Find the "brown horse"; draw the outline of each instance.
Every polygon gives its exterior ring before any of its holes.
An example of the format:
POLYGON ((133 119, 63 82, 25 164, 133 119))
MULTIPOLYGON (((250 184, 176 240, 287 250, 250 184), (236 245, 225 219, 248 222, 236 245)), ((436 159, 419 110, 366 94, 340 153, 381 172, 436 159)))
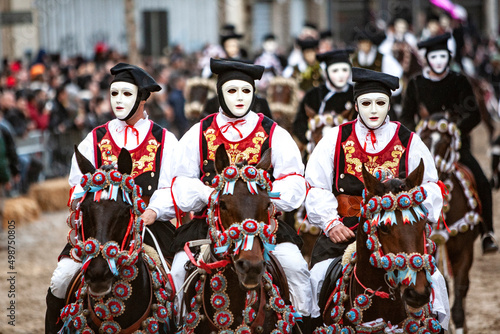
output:
POLYGON ((122 148, 118 160, 118 171, 109 166, 97 169, 76 149, 75 153, 79 167, 83 174, 81 182, 84 193, 75 196, 81 198, 76 210, 67 221, 71 228, 68 238, 74 247, 71 251, 71 256, 75 261, 82 262, 82 271, 78 273, 67 295, 68 305, 63 308, 61 315, 63 330, 73 333, 90 333, 99 332, 112 333, 141 331, 146 332, 173 333, 175 329, 171 320, 174 312, 170 300, 173 293, 169 287, 169 279, 161 273, 153 259, 144 253, 142 242, 142 233, 144 226, 139 216, 145 210, 145 204, 140 197, 142 191, 130 175, 132 168, 132 160, 128 151, 122 148))
POLYGON ((425 198, 425 190, 421 187, 424 171, 423 161, 406 179, 389 178, 382 182, 363 167, 363 178, 365 186, 363 205, 361 211, 363 219, 357 229, 356 251, 343 267, 342 275, 322 312, 324 322, 330 328, 322 327, 316 328, 315 333, 360 333, 383 333, 385 328, 397 326, 406 333, 416 333, 426 329, 425 333, 437 333, 441 329, 439 323, 430 317, 429 303, 431 292, 430 276, 435 269, 432 254, 434 245, 428 238, 430 232, 425 209, 422 204, 425 198))
POLYGON ((431 237, 438 245, 436 258, 439 268, 448 281, 453 279, 454 293, 454 302, 451 309, 452 319, 456 329, 456 333, 463 333, 466 329, 464 306, 470 282, 469 277, 469 272, 472 266, 474 251, 474 243, 480 230, 477 225, 480 221, 480 204, 475 188, 473 176, 465 167, 457 162, 459 158, 457 151, 460 147, 460 135, 454 122, 444 113, 435 113, 427 120, 421 122, 417 128, 417 132, 434 156, 439 177, 446 187, 445 192, 445 202, 443 208, 443 217, 435 228, 431 237))
POLYGON ((266 92, 266 96, 273 119, 276 122, 290 133, 292 133, 293 122, 297 111, 298 103, 298 85, 296 80, 292 78, 274 77, 270 82, 266 92))
POLYGON ((208 215, 210 246, 196 258, 190 254, 189 246, 193 246, 197 241, 187 244, 185 249, 192 262, 197 268, 194 274, 194 283, 185 295, 188 306, 188 312, 184 319, 183 333, 237 332, 242 333, 270 333, 277 328, 280 333, 290 333, 295 324, 294 309, 286 303, 288 291, 285 278, 280 284, 274 282, 280 275, 269 270, 268 264, 273 258, 269 252, 275 243, 278 225, 274 217, 275 209, 268 193, 271 189, 271 183, 266 171, 270 166, 270 149, 264 153, 260 162, 255 167, 244 164, 230 165, 224 145, 220 145, 216 153, 215 165, 218 174, 211 183, 215 189, 210 200, 208 215))

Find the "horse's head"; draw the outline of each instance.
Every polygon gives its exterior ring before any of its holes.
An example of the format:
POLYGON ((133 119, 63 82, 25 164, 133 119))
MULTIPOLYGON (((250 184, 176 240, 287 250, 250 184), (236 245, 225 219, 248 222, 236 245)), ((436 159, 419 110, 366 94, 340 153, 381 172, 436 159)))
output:
POLYGON ((460 132, 456 124, 456 120, 452 118, 449 113, 442 112, 433 114, 427 119, 421 121, 417 127, 417 133, 425 144, 429 149, 434 158, 440 179, 443 179, 447 177, 454 167, 454 163, 458 162, 459 156, 458 150, 461 148, 460 132))
POLYGON ((239 163, 231 166, 224 145, 220 145, 216 153, 215 165, 218 174, 211 183, 216 189, 211 197, 209 214, 210 236, 214 244, 215 252, 224 257, 232 258, 240 284, 246 289, 253 289, 259 286, 264 269, 266 251, 275 243, 275 232, 277 224, 274 218, 274 206, 271 201, 269 194, 271 183, 266 171, 271 165, 271 149, 265 152, 257 166, 250 166, 245 163, 239 163))
POLYGON ((372 266, 386 270, 386 281, 393 290, 399 287, 403 301, 411 308, 418 309, 428 303, 431 291, 430 282, 430 276, 435 270, 432 254, 434 245, 428 238, 430 231, 427 221, 427 212, 422 203, 426 196, 424 188, 420 186, 422 182, 424 173, 424 167, 422 159, 419 165, 406 179, 389 178, 384 181, 382 172, 376 172, 374 177, 363 167, 363 176, 365 187, 362 214, 366 219, 363 225, 363 231, 367 234, 366 246, 371 254, 369 260, 372 266))
POLYGON ((81 183, 85 193, 74 195, 81 200, 76 210, 80 223, 76 223, 74 227, 75 231, 74 236, 78 235, 77 240, 72 242, 74 246, 72 253, 73 258, 83 261, 84 278, 89 287, 90 293, 94 296, 102 296, 110 292, 122 265, 130 265, 137 260, 139 250, 141 245, 140 232, 142 225, 136 218, 144 209, 145 203, 140 199, 141 191, 140 187, 136 186, 133 179, 130 175, 132 168, 132 160, 128 150, 122 149, 118 159, 118 171, 111 166, 105 166, 96 170, 92 164, 75 148, 76 160, 83 175, 81 183))

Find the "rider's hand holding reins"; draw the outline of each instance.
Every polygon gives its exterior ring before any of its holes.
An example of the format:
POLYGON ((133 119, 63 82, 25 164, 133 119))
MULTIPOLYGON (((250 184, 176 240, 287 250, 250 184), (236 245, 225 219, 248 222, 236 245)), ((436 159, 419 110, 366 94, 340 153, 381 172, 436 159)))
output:
POLYGON ((156 220, 157 216, 156 212, 151 209, 146 209, 142 215, 141 214, 141 218, 146 226, 149 225, 153 224, 156 220))
POLYGON ((339 223, 341 224, 336 225, 333 227, 328 231, 328 235, 331 241, 335 243, 346 242, 350 239, 354 238, 355 236, 354 232, 344 225, 345 224, 339 223))

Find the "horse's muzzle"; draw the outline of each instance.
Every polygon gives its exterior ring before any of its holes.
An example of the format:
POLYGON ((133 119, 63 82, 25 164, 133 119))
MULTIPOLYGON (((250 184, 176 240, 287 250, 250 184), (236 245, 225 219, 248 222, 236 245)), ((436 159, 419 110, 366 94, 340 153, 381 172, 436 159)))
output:
POLYGON ((424 292, 425 293, 420 293, 415 290, 414 286, 409 286, 404 290, 402 298, 405 302, 410 308, 419 309, 423 307, 424 305, 430 301, 431 290, 431 286, 426 286, 424 292))
POLYGON ((254 289, 259 286, 264 269, 264 261, 251 261, 247 259, 239 258, 241 259, 236 260, 234 264, 240 283, 244 289, 254 289))

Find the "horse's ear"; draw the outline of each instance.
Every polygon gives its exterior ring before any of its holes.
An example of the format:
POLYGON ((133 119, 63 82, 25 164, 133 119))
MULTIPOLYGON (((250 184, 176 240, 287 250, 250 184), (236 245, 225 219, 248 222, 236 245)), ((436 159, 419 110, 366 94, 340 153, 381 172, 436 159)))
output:
POLYGON ((378 195, 380 196, 384 194, 384 187, 382 183, 374 176, 368 171, 363 162, 362 167, 362 174, 364 182, 365 187, 368 192, 373 195, 378 195))
POLYGON ((269 148, 262 155, 260 160, 256 166, 256 168, 261 168, 259 169, 267 170, 270 168, 271 164, 271 156, 272 150, 273 149, 269 148))
POLYGON ((77 162, 78 165, 82 174, 86 174, 88 173, 92 174, 94 173, 96 169, 92 164, 78 149, 77 145, 74 145, 75 154, 77 162))
POLYGON ((409 176, 406 179, 406 184, 410 189, 421 185, 423 180, 424 172, 425 171, 424 167, 423 159, 421 159, 419 164, 417 168, 411 172, 409 176))
POLYGON ((215 163, 216 173, 219 174, 228 166, 230 165, 229 157, 226 151, 224 144, 220 144, 216 151, 215 158, 215 163))
POLYGON ((130 153, 127 149, 123 148, 122 148, 119 155, 118 160, 118 171, 123 174, 131 174, 133 167, 132 157, 131 157, 130 153))

